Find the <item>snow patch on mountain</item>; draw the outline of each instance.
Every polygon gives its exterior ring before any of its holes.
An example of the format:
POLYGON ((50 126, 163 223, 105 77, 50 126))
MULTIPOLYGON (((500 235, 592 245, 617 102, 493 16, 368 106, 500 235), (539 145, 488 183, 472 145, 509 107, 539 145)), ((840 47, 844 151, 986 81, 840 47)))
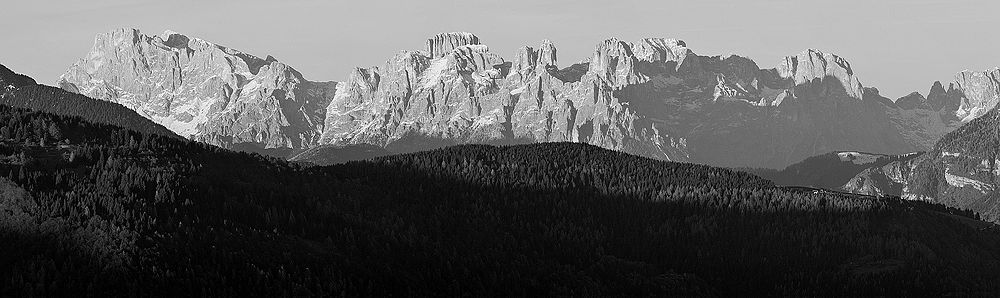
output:
POLYGON ((428 89, 432 88, 440 82, 449 68, 449 60, 447 56, 438 58, 432 60, 429 67, 422 74, 420 78, 420 89, 428 89))

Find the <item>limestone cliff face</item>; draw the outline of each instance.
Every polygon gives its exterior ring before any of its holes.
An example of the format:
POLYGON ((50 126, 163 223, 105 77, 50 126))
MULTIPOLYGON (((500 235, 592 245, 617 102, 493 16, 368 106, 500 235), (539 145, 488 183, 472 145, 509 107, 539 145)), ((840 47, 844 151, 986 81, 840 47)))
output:
POLYGON ((955 78, 955 86, 963 95, 959 109, 956 115, 964 122, 968 122, 983 115, 994 107, 1000 99, 1000 68, 994 68, 996 69, 978 72, 976 71, 964 71, 957 74, 955 78))
POLYGON ((135 29, 120 29, 97 36, 91 51, 59 78, 58 85, 64 89, 96 98, 119 103, 161 124, 180 135, 224 147, 247 144, 268 148, 301 148, 318 144, 323 129, 326 107, 334 95, 336 82, 312 82, 304 79, 299 72, 269 56, 264 59, 200 39, 169 31, 159 36, 146 35, 135 29))
POLYGON ((862 87, 847 60, 832 54, 810 49, 795 56, 786 57, 782 63, 777 67, 777 71, 780 76, 784 78, 791 78, 796 85, 806 84, 818 79, 823 80, 828 78, 838 80, 844 89, 844 93, 849 96, 854 98, 861 99, 863 95, 862 87))
POLYGON ((390 59, 384 66, 354 69, 328 108, 322 143, 338 145, 373 144, 396 150, 415 150, 460 143, 583 142, 653 158, 728 166, 751 166, 779 168, 813 155, 844 149, 899 154, 921 149, 896 130, 887 110, 896 109, 892 102, 864 98, 864 90, 849 64, 837 55, 811 50, 787 58, 774 69, 762 69, 750 59, 737 56, 698 56, 680 40, 652 38, 631 42, 611 38, 598 44, 587 61, 560 68, 556 47, 548 41, 518 49, 510 62, 494 54, 476 36, 465 33, 446 33, 429 38, 426 51, 405 51, 390 59))
POLYGON ((427 55, 432 58, 438 58, 448 54, 457 47, 468 45, 479 45, 480 43, 478 37, 473 34, 466 32, 453 32, 451 33, 442 33, 429 38, 427 42, 427 55))

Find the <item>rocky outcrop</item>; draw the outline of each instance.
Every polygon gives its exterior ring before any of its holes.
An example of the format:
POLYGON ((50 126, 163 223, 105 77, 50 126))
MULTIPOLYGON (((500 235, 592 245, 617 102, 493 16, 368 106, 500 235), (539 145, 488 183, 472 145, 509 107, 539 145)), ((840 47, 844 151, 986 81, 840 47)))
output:
POLYGON ((955 83, 956 87, 963 95, 959 109, 955 115, 964 122, 968 122, 984 114, 995 106, 1000 98, 998 95, 1000 92, 1000 67, 995 69, 981 72, 965 71, 958 73, 955 78, 955 83))
POLYGON ((838 80, 843 87, 845 93, 849 96, 860 100, 864 94, 861 84, 856 76, 847 60, 832 54, 810 49, 795 56, 786 57, 782 63, 777 67, 777 72, 783 78, 788 78, 793 79, 796 85, 800 85, 818 80, 825 80, 828 78, 838 80))
POLYGON ((558 66, 555 46, 548 40, 543 40, 541 44, 537 49, 530 46, 521 47, 516 53, 507 78, 514 81, 522 82, 550 69, 557 70, 558 66))
POLYGON ((317 145, 322 132, 326 109, 335 92, 336 82, 314 82, 306 80, 299 72, 271 57, 261 58, 200 39, 169 31, 159 36, 149 36, 135 29, 120 29, 97 36, 93 47, 88 54, 72 66, 58 81, 59 86, 66 90, 121 104, 183 136, 224 147, 242 146, 249 144, 263 148, 301 148, 317 145))
POLYGON ((646 82, 649 78, 640 72, 637 65, 640 61, 633 53, 633 44, 616 39, 609 39, 598 45, 594 51, 589 66, 589 72, 613 88, 619 89, 625 86, 635 84, 646 82))
POLYGON ((438 58, 448 54, 453 50, 458 47, 469 45, 479 45, 480 43, 478 37, 473 34, 465 32, 452 32, 450 33, 442 33, 429 38, 427 42, 427 52, 429 57, 434 58, 438 58))

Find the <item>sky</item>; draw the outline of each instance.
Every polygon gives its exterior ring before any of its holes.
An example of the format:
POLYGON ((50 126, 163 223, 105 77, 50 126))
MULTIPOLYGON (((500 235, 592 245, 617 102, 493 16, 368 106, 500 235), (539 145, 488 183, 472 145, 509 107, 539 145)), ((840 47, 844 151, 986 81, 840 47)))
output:
POLYGON ((475 33, 492 50, 510 59, 517 48, 550 39, 556 46, 561 67, 586 59, 600 41, 613 37, 631 41, 650 36, 683 39, 694 52, 703 56, 736 54, 754 59, 761 68, 775 67, 782 58, 811 48, 840 55, 849 61, 865 87, 877 87, 884 96, 899 97, 917 90, 925 95, 934 81, 949 82, 961 70, 985 70, 1000 66, 1000 37, 994 32, 1000 28, 1000 1, 992 0, 752 0, 730 1, 711 0, 657 1, 622 0, 608 1, 532 0, 477 1, 433 0, 380 1, 376 0, 331 1, 309 0, 264 1, 260 0, 35 0, 4 3, 0 15, 0 63, 36 79, 40 83, 53 84, 64 70, 88 52, 96 34, 123 27, 136 28, 151 36, 169 29, 263 57, 270 55, 302 72, 309 80, 344 80, 352 67, 381 65, 397 51, 424 49, 427 38, 439 32, 464 31, 475 33))

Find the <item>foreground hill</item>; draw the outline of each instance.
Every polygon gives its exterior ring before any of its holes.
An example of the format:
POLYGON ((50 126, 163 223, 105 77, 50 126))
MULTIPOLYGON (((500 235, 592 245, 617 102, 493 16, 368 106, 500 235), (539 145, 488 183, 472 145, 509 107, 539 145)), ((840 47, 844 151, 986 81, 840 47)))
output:
POLYGON ((997 186, 1000 181, 1000 130, 1000 111, 994 108, 987 113, 942 138, 933 149, 915 160, 913 172, 909 177, 903 197, 916 200, 924 200, 976 211, 989 221, 1000 222, 1000 194, 997 190, 997 186))
POLYGON ((900 196, 911 171, 913 160, 919 156, 921 152, 899 155, 889 155, 847 151, 840 151, 811 157, 780 170, 764 169, 740 169, 768 179, 781 186, 803 186, 868 195, 883 196, 900 196))
POLYGON ((639 295, 729 296, 736 295, 996 295, 1000 289, 1000 234, 995 226, 968 217, 968 213, 925 203, 779 188, 759 177, 727 169, 647 159, 583 144, 559 143, 504 147, 469 145, 326 167, 303 167, 273 158, 227 151, 203 144, 87 122, 81 119, 0 106, 0 122, 7 130, 0 149, 0 292, 14 296, 118 295, 217 296, 290 296, 569 295, 580 296, 639 295), (70 142, 53 147, 53 127, 70 142))
POLYGON ((81 117, 87 121, 124 127, 141 132, 166 136, 177 136, 173 132, 119 104, 93 99, 57 88, 38 84, 31 78, 14 72, 0 64, 0 104, 63 115, 81 117))

